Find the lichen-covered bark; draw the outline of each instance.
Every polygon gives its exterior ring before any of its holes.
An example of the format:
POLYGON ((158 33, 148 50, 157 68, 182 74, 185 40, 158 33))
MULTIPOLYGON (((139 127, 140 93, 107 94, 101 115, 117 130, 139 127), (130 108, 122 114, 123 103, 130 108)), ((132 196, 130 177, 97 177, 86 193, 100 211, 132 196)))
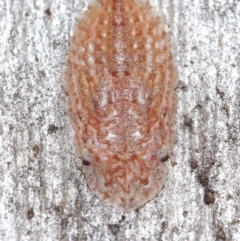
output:
POLYGON ((125 213, 115 210, 97 198, 90 192, 80 171, 76 169, 77 158, 73 144, 73 131, 68 120, 64 87, 67 46, 74 26, 87 1, 29 1, 25 0, 13 1, 0 1, 0 47, 0 74, 1 78, 0 93, 0 178, 0 240, 240 240, 239 190, 240 182, 239 172, 240 142, 240 88, 239 67, 240 31, 238 26, 240 21, 240 3, 236 1, 152 1, 151 3, 165 19, 173 44, 179 83, 176 90, 178 98, 175 132, 174 160, 168 162, 169 168, 168 178, 162 193, 145 206, 133 212, 125 213))

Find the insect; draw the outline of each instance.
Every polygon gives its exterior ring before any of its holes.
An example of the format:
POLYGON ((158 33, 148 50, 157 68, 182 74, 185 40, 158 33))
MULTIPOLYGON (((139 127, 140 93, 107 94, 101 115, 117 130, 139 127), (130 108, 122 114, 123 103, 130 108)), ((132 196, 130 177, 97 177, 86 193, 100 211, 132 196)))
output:
POLYGON ((175 106, 175 70, 169 37, 165 30, 163 22, 147 1, 141 0, 130 1, 126 0, 94 0, 76 26, 70 44, 68 56, 67 86, 69 94, 68 106, 72 124, 75 130, 75 143, 77 151, 88 186, 99 197, 115 207, 127 212, 134 210, 152 199, 162 188, 165 182, 167 174, 167 164, 166 159, 172 154, 173 146, 173 133, 171 126, 174 118, 175 106))

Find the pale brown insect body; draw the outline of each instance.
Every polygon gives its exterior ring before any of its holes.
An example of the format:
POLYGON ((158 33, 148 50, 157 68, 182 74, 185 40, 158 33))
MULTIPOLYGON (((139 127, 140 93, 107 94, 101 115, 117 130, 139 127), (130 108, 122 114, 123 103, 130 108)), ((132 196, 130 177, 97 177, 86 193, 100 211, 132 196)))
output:
POLYGON ((175 96, 174 92, 175 80, 175 73, 169 38, 162 22, 155 11, 145 1, 113 0, 103 0, 101 1, 94 1, 77 25, 69 49, 67 83, 69 94, 69 111, 76 134, 75 138, 77 150, 80 158, 83 162, 83 171, 89 186, 97 196, 107 201, 114 206, 126 211, 130 211, 137 208, 152 199, 161 189, 165 181, 167 173, 167 165, 164 161, 172 151, 172 135, 171 126, 174 115, 175 96))

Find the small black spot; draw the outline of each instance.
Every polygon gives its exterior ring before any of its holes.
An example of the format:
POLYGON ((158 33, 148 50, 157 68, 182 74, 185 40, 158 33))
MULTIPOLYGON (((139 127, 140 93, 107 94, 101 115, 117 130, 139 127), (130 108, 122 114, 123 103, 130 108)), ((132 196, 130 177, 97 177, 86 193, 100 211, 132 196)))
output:
POLYGON ((204 194, 204 200, 207 205, 214 203, 215 199, 214 192, 213 190, 206 188, 204 194))
POLYGON ((185 92, 186 92, 188 88, 187 87, 186 85, 182 85, 181 88, 182 91, 185 92))
POLYGON ((229 116, 229 111, 230 113, 229 108, 229 106, 228 105, 224 105, 221 110, 222 110, 227 114, 225 115, 229 116))
POLYGON ((178 84, 176 88, 177 89, 178 89, 184 92, 186 92, 188 88, 187 87, 184 83, 185 82, 179 81, 178 80, 178 84))
POLYGON ((232 199, 233 199, 233 196, 229 194, 227 196, 227 200, 232 199))
POLYGON ((50 18, 52 14, 50 8, 47 8, 45 11, 46 15, 47 14, 50 18))
POLYGON ((55 41, 54 39, 53 44, 54 49, 56 49, 60 44, 60 42, 59 41, 55 41))
POLYGON ((34 210, 32 208, 28 210, 27 215, 27 219, 30 220, 34 217, 34 210))
POLYGON ((37 145, 35 145, 32 149, 34 153, 35 158, 37 156, 38 156, 41 151, 41 148, 37 145))
POLYGON ((124 222, 126 218, 123 214, 120 221, 120 222, 124 222))
POLYGON ((59 127, 56 126, 52 124, 50 126, 49 124, 48 130, 48 134, 52 134, 57 132, 59 128, 59 127))
POLYGON ((204 186, 208 185, 208 177, 203 174, 202 176, 202 174, 198 176, 198 179, 201 185, 204 186))
POLYGON ((9 131, 12 131, 14 128, 14 126, 10 124, 9 127, 9 131))
POLYGON ((197 104, 195 107, 195 109, 199 109, 199 110, 203 109, 203 106, 201 104, 197 104))
POLYGON ((189 117, 186 115, 184 117, 184 125, 187 126, 191 131, 193 128, 193 120, 189 117))
POLYGON ((83 160, 83 164, 87 166, 89 166, 91 163, 88 161, 84 159, 83 160))
POLYGON ((217 240, 226 240, 226 236, 224 231, 223 231, 222 227, 220 227, 217 232, 216 236, 217 240))
POLYGON ((193 64, 194 64, 194 61, 191 60, 190 63, 193 64))
POLYGON ((140 210, 140 208, 136 208, 138 209, 135 209, 135 213, 138 214, 139 214, 140 210))
POLYGON ((192 158, 192 160, 191 158, 189 162, 192 169, 196 169, 198 167, 198 163, 196 159, 192 158))
POLYGON ((62 211, 62 207, 60 206, 55 206, 54 208, 55 212, 60 213, 62 211))
POLYGON ((108 224, 108 227, 112 234, 116 236, 119 232, 120 230, 120 225, 118 224, 108 224))
POLYGON ((216 93, 220 96, 221 100, 223 100, 225 95, 226 94, 217 87, 216 89, 216 93))
POLYGON ((29 13, 27 11, 25 14, 25 17, 28 17, 29 15, 29 13))
POLYGON ((188 214, 188 211, 184 211, 183 213, 183 217, 185 217, 186 218, 188 214))
POLYGON ((161 223, 161 227, 162 231, 161 233, 163 233, 168 227, 168 222, 164 221, 161 223))

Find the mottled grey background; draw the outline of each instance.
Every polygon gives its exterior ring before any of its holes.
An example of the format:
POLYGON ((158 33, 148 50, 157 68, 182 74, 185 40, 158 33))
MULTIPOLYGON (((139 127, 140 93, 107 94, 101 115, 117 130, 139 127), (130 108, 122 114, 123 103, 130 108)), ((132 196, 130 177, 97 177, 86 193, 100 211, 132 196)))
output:
POLYGON ((77 160, 73 143, 73 131, 67 115, 66 100, 64 89, 64 73, 66 69, 66 56, 70 34, 76 21, 88 4, 88 0, 0 0, 0 171, 0 240, 14 241, 23 240, 144 240, 186 241, 240 240, 240 68, 240 1, 234 0, 151 0, 152 5, 158 10, 165 20, 172 38, 179 82, 177 90, 178 100, 178 108, 175 125, 176 140, 175 149, 175 160, 169 161, 169 175, 164 190, 152 201, 137 211, 126 214, 111 208, 93 195, 86 185, 83 175, 75 167, 77 160))

